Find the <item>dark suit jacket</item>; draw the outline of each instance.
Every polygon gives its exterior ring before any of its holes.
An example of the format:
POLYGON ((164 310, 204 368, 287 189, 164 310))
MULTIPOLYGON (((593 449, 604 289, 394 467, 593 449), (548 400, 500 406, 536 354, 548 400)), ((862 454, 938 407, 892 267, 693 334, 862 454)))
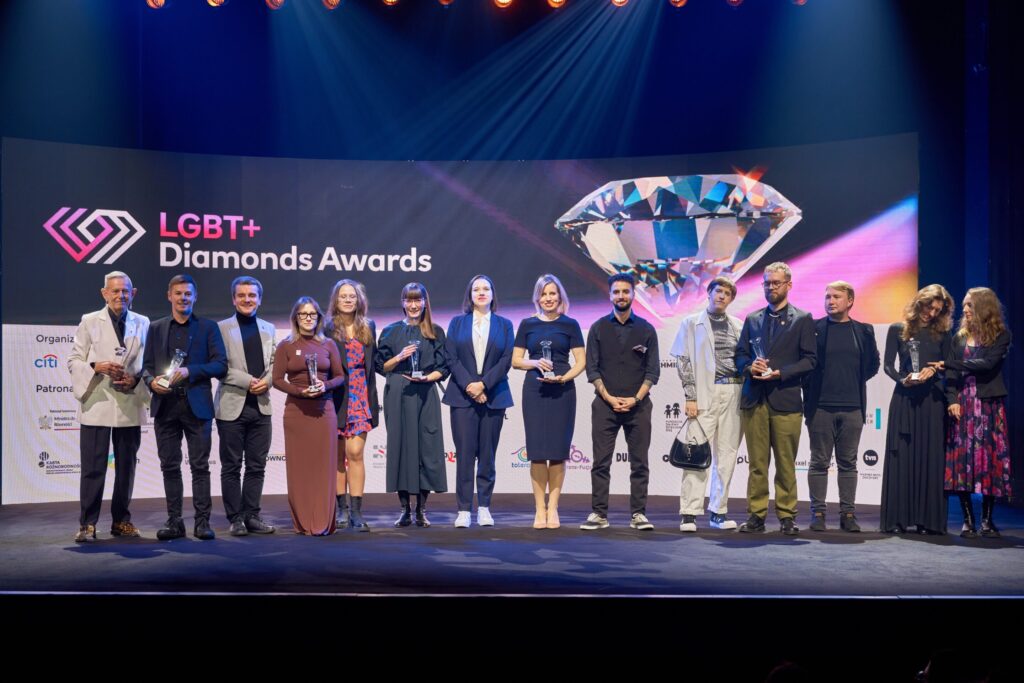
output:
MULTIPOLYGON (((877 374, 880 368, 880 358, 873 327, 869 325, 855 320, 850 320, 854 330, 854 340, 860 355, 859 375, 860 387, 860 405, 863 419, 866 419, 866 382, 877 374)), ((829 327, 827 316, 815 321, 817 362, 814 370, 803 377, 804 414, 808 419, 812 418, 818 406, 824 370, 828 360, 826 353, 827 335, 829 327)))
MULTIPOLYGON (((369 345, 364 346, 364 367, 366 372, 367 392, 371 418, 371 425, 376 428, 379 423, 379 404, 376 380, 375 366, 376 344, 376 328, 373 320, 367 320, 370 329, 371 341, 369 345)), ((339 429, 345 429, 347 422, 348 392, 347 386, 333 392, 333 397, 339 429)), ((345 345, 334 339, 340 354, 346 377, 350 376, 345 345)), ((333 332, 329 325, 325 330, 325 335, 333 339, 333 332)))
POLYGON ((514 342, 513 326, 510 320, 492 313, 488 341, 486 348, 482 374, 476 372, 476 359, 473 346, 473 312, 453 318, 449 324, 445 345, 445 350, 452 376, 444 392, 443 403, 453 407, 469 407, 477 404, 465 392, 466 385, 482 380, 487 397, 487 407, 493 409, 505 409, 513 406, 513 401, 507 378, 509 373, 514 342))
MULTIPOLYGON (((189 342, 184 365, 188 370, 186 398, 194 415, 201 419, 213 419, 214 413, 211 379, 224 377, 227 372, 227 357, 223 338, 216 322, 193 315, 189 322, 189 342)), ((168 316, 152 323, 145 347, 143 361, 143 378, 148 388, 153 378, 165 373, 172 359, 167 348, 170 325, 172 318, 168 316)), ((150 408, 151 415, 158 418, 164 395, 153 392, 150 408)))
POLYGON ((762 336, 766 308, 749 314, 744 323, 737 346, 736 359, 737 368, 744 377, 741 402, 741 409, 753 408, 765 400, 777 412, 802 412, 801 383, 802 376, 813 370, 816 364, 816 346, 813 320, 810 314, 789 304, 783 313, 782 323, 769 348, 765 349, 771 369, 780 371, 780 379, 766 381, 751 378, 749 368, 755 359, 750 340, 762 336))
POLYGON ((993 398, 1002 397, 1008 394, 1002 375, 1002 366, 1010 348, 1012 337, 1010 331, 1006 330, 996 338, 992 345, 974 348, 975 357, 964 361, 964 354, 966 346, 966 337, 958 335, 954 337, 950 352, 945 360, 946 376, 946 397, 949 404, 958 403, 958 393, 962 389, 964 376, 971 373, 975 376, 977 384, 977 394, 979 398, 993 398))

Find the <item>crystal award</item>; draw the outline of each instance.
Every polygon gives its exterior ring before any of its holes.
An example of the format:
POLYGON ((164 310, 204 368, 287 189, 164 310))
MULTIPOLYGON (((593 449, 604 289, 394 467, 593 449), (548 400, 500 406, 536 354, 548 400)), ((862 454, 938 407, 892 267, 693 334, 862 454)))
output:
MULTIPOLYGON (((764 360, 767 364, 768 360, 763 347, 762 337, 757 337, 751 340, 751 346, 756 358, 764 360)), ((770 377, 773 371, 770 367, 759 376, 765 378, 770 377)))
POLYGON ((314 354, 305 354, 304 358, 309 377, 309 388, 313 388, 319 384, 317 368, 317 356, 314 354))
POLYGON ((170 387, 170 378, 182 365, 187 355, 186 351, 179 349, 175 349, 174 356, 164 376, 157 380, 157 384, 162 387, 169 389, 170 387))
POLYGON ((911 381, 918 381, 920 378, 920 343, 917 339, 912 339, 907 342, 907 346, 910 357, 912 370, 910 377, 911 381))
MULTIPOLYGON (((544 360, 550 363, 552 362, 552 350, 551 352, 552 341, 545 340, 540 342, 542 350, 542 356, 544 360)), ((554 374, 553 365, 551 370, 544 371, 541 376, 546 379, 554 379, 556 375, 554 374)))
POLYGON ((420 340, 414 340, 411 342, 415 348, 410 357, 410 363, 411 371, 410 376, 414 379, 422 379, 424 375, 419 366, 420 364, 420 340))

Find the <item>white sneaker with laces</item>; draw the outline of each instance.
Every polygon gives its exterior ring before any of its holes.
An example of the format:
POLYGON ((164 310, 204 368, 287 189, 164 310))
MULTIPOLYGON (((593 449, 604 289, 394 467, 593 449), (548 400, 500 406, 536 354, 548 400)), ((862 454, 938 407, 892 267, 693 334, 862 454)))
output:
POLYGON ((494 526, 494 521, 487 507, 479 507, 477 511, 477 522, 479 526, 494 526))
POLYGON ((457 528, 466 528, 470 527, 471 523, 471 513, 468 511, 459 511, 455 520, 454 525, 457 528))
POLYGON ((610 526, 607 518, 598 514, 592 512, 584 523, 580 525, 580 529, 585 530, 594 530, 607 528, 610 526))
POLYGON ((631 518, 630 527, 639 530, 653 530, 654 526, 643 513, 634 513, 631 518))

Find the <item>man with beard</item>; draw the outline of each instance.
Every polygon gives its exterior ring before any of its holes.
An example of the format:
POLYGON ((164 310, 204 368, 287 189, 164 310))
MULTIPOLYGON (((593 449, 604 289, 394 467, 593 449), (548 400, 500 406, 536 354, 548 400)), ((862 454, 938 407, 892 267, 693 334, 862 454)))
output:
POLYGON ((594 458, 591 474, 592 486, 592 512, 580 528, 588 531, 609 527, 607 516, 611 466, 617 435, 620 428, 624 431, 629 453, 631 488, 630 500, 631 514, 630 528, 648 530, 655 528, 645 515, 648 484, 648 453, 651 437, 652 403, 648 395, 651 386, 657 383, 660 372, 657 335, 651 324, 631 312, 634 295, 634 279, 630 274, 620 273, 609 277, 610 298, 614 312, 596 321, 590 328, 586 348, 586 370, 588 381, 594 384, 596 396, 592 404, 592 431, 594 458))
POLYGON ((800 433, 802 407, 801 378, 816 367, 816 346, 813 320, 810 314, 791 305, 788 296, 793 284, 791 270, 787 264, 775 261, 764 269, 763 286, 768 306, 747 316, 742 329, 736 352, 736 368, 744 378, 741 401, 742 422, 748 450, 749 468, 747 493, 749 519, 740 526, 741 533, 764 533, 768 506, 768 472, 772 451, 775 456, 775 506, 782 533, 793 537, 800 531, 795 524, 797 497, 795 462, 800 433))

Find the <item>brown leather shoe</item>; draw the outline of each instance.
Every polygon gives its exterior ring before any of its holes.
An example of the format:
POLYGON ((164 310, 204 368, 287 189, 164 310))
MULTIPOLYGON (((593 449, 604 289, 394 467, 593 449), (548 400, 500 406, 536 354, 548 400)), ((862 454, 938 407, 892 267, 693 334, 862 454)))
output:
POLYGON ((141 536, 140 532, 134 524, 130 521, 114 522, 111 528, 111 535, 117 537, 125 537, 136 538, 141 536))
POLYGON ((91 525, 82 525, 74 538, 74 542, 79 543, 92 542, 96 540, 96 533, 95 526, 90 524, 91 525))

